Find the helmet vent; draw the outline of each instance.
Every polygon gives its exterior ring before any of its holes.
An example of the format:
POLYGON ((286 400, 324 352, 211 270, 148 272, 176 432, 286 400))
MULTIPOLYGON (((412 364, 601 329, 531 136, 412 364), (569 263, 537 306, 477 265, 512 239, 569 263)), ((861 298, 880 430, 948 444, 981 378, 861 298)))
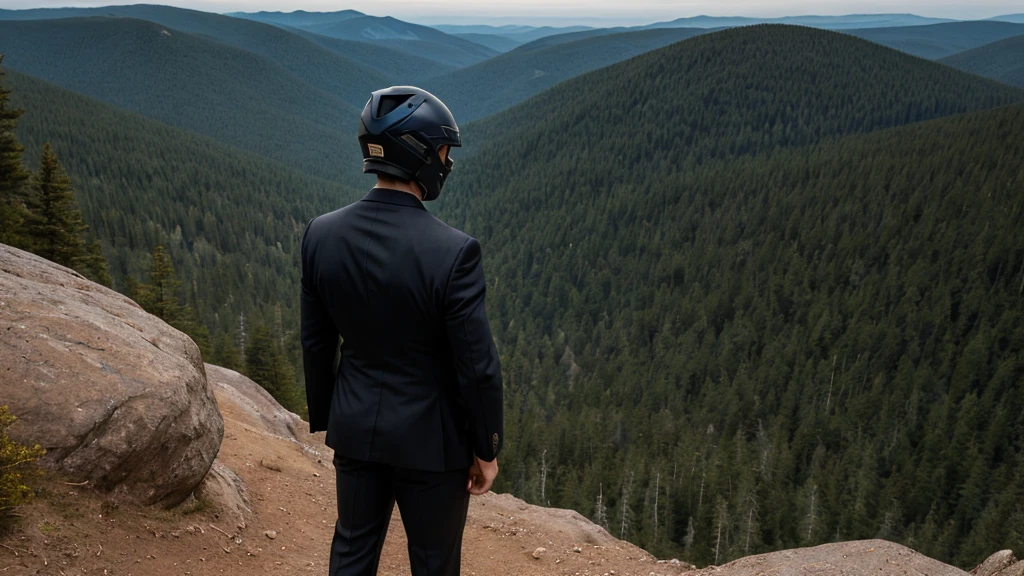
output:
POLYGON ((396 109, 412 97, 411 95, 406 94, 402 95, 385 95, 380 97, 376 118, 381 118, 396 109))
POLYGON ((404 134, 401 138, 421 154, 425 153, 428 148, 429 147, 425 145, 411 134, 404 134))

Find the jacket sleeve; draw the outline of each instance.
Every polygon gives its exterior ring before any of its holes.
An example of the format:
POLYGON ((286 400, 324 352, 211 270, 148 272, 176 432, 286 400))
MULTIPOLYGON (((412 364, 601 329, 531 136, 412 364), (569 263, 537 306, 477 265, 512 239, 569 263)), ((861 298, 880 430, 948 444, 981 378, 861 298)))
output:
POLYGON ((471 441, 475 455, 485 461, 493 461, 502 447, 503 425, 503 402, 501 368, 497 351, 493 340, 485 310, 485 286, 480 245, 476 239, 468 238, 455 259, 448 281, 445 297, 445 317, 447 334, 452 348, 459 388, 469 414, 471 429, 471 441))
POLYGON ((306 395, 309 418, 310 432, 323 431, 327 429, 335 381, 336 356, 338 349, 339 334, 315 286, 307 245, 307 237, 311 221, 303 235, 301 252, 302 270, 300 303, 301 313, 301 338, 306 395))

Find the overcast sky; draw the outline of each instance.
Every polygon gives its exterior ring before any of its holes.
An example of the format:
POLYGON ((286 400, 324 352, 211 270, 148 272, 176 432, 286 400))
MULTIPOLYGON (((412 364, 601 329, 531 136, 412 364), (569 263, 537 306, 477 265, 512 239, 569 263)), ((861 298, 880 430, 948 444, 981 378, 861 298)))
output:
MULTIPOLYGON (((771 17, 790 15, 820 14, 831 15, 877 13, 914 13, 918 15, 959 19, 982 19, 1004 14, 1024 12, 1021 0, 979 0, 974 2, 934 0, 843 0, 531 0, 498 1, 492 0, 169 0, 144 0, 148 3, 167 4, 215 12, 303 9, 313 11, 332 11, 350 8, 374 15, 389 15, 419 23, 486 23, 631 25, 705 14, 710 15, 771 17)), ((0 8, 13 8, 73 6, 98 6, 139 2, 143 0, 0 0, 0 8)))

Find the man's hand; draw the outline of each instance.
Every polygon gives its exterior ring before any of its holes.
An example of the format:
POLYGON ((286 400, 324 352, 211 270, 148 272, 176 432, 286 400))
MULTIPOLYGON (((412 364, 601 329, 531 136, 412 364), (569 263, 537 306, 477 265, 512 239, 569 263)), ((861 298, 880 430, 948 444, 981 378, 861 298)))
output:
POLYGON ((469 477, 467 483, 467 490, 474 495, 482 495, 489 491, 498 473, 498 465, 497 458, 490 462, 487 462, 475 457, 475 461, 471 466, 469 470, 469 477))

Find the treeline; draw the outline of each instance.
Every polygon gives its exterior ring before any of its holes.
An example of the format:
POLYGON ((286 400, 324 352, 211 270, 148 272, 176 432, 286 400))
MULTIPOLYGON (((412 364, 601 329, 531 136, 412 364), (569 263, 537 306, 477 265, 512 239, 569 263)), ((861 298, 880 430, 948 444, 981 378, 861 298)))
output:
POLYGON ((488 149, 488 181, 509 183, 460 207, 485 246, 489 309, 507 380, 506 446, 497 488, 541 504, 575 509, 660 556, 677 556, 700 564, 721 563, 744 555, 832 541, 880 537, 907 544, 930 556, 970 569, 997 548, 1024 549, 1024 240, 1024 172, 1024 106, 1019 105, 785 151, 706 164, 702 169, 597 189, 564 181, 530 192, 500 165, 505 149, 488 149))
MULTIPOLYGON (((303 176, 271 162, 223 147, 212 141, 88 99, 14 72, 3 78, 5 103, 13 99, 28 111, 17 111, 8 104, 2 134, 4 145, 22 155, 19 139, 27 144, 28 156, 46 157, 44 150, 58 151, 75 185, 69 197, 81 206, 81 219, 90 224, 91 235, 84 244, 92 256, 101 251, 109 265, 109 284, 192 337, 200 347, 206 360, 251 374, 289 409, 304 415, 297 337, 297 297, 298 269, 296 247, 308 214, 322 213, 351 195, 333 184, 303 176)), ((4 218, 18 218, 17 212, 30 204, 22 198, 29 184, 2 185, 6 200, 4 218), (6 193, 17 188, 22 196, 6 193)), ((23 243, 9 237, 2 241, 35 250, 25 226, 12 220, 0 230, 27 238, 23 243)), ((31 183, 32 179, 5 164, 0 181, 31 183)), ((67 174, 59 178, 71 190, 67 174)))
MULTIPOLYGON (((15 132, 18 120, 25 111, 13 107, 9 101, 10 93, 2 84, 4 72, 0 68, 0 242, 35 253, 54 262, 75 269, 96 282, 109 285, 111 280, 98 242, 88 237, 88 226, 84 223, 69 179, 49 143, 45 143, 38 171, 32 172, 24 166, 23 149, 15 132)), ((0 65, 4 58, 0 54, 0 65)))

